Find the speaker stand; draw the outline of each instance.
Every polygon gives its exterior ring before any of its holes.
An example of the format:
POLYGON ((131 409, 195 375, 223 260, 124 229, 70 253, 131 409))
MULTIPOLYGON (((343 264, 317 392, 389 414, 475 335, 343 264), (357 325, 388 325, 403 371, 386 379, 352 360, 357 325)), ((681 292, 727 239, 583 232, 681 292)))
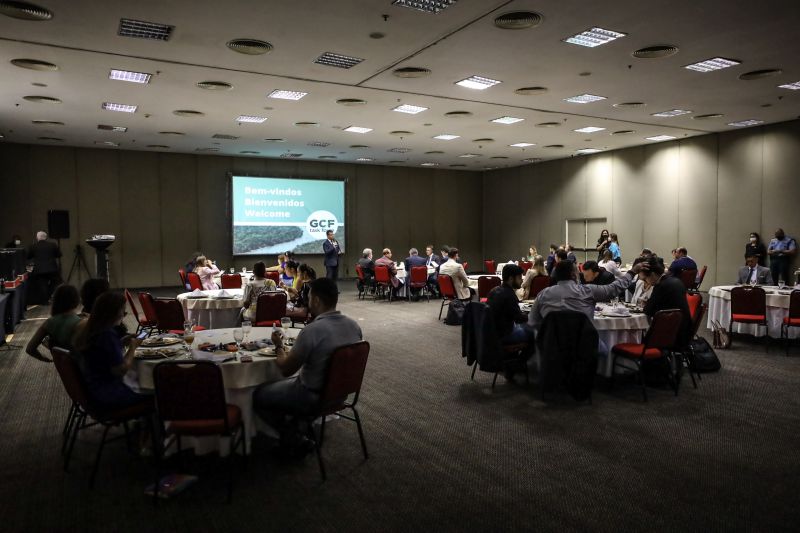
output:
POLYGON ((83 255, 82 249, 80 245, 76 245, 74 251, 73 261, 67 279, 67 283, 70 283, 73 273, 77 273, 80 277, 81 266, 87 275, 87 279, 91 279, 91 275, 83 255))

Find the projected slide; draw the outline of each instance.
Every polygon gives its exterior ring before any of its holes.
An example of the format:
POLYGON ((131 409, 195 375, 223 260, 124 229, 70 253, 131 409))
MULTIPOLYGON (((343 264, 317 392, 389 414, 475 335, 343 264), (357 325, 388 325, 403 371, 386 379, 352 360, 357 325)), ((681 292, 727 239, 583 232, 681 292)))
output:
POLYGON ((232 231, 233 255, 255 255, 274 254, 289 251, 299 254, 323 254, 322 245, 328 229, 333 229, 343 252, 345 248, 344 181, 233 176, 232 181, 233 226, 232 231))

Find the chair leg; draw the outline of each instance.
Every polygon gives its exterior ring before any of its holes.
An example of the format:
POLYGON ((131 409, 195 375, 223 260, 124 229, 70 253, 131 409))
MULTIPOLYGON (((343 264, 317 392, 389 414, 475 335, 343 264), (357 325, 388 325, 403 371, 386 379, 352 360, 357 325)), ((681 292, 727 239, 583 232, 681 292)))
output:
POLYGON ((438 319, 441 320, 441 317, 445 303, 445 301, 443 298, 441 303, 440 310, 440 311, 438 319))
POLYGON ((73 422, 72 429, 72 433, 69 439, 69 444, 68 444, 64 458, 63 468, 65 472, 68 471, 68 467, 74 447, 78 431, 82 426, 84 422, 87 415, 85 414, 76 414, 76 418, 73 422))
POLYGON ((320 427, 320 432, 319 439, 316 438, 313 428, 313 420, 309 422, 309 434, 315 444, 315 450, 317 457, 321 475, 323 482, 327 480, 327 476, 321 452, 321 448, 324 437, 325 417, 322 417, 322 421, 320 427))
POLYGON ((473 365, 471 376, 471 380, 475 381, 474 380, 474 378, 477 367, 477 360, 476 360, 473 365))
POLYGON ((491 388, 494 389, 495 387, 496 382, 499 370, 498 372, 497 370, 494 375, 491 388))
POLYGON ((236 454, 236 433, 232 433, 230 437, 229 455, 227 460, 228 464, 227 502, 229 505, 232 500, 233 485, 234 481, 234 476, 233 472, 234 468, 233 461, 236 454))
POLYGON ((95 480, 96 476, 98 470, 102 452, 105 445, 108 432, 110 428, 110 425, 106 425, 104 428, 103 435, 99 446, 97 452, 95 460, 92 471, 90 476, 89 485, 90 489, 94 487, 95 480))
POLYGON ((353 411, 361 444, 362 450, 365 460, 369 458, 360 417, 354 405, 351 409, 353 411))
POLYGON ((77 416, 77 409, 76 405, 72 402, 62 433, 62 443, 61 452, 63 456, 65 453, 70 439, 72 427, 74 423, 77 416))

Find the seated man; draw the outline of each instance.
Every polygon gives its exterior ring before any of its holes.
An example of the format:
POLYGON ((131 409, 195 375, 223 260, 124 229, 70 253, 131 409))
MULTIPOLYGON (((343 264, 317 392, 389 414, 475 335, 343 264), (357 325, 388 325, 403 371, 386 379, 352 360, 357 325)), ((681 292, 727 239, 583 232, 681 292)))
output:
POLYGON ((527 320, 527 315, 519 309, 519 300, 515 291, 521 288, 523 272, 522 268, 512 263, 503 266, 502 275, 502 284, 492 289, 488 294, 487 303, 493 316, 498 339, 504 344, 516 344, 527 343, 533 346, 534 336, 532 331, 523 326, 527 320))
POLYGON ((666 275, 663 260, 656 255, 652 255, 645 261, 638 264, 636 268, 641 268, 643 274, 642 279, 652 286, 652 292, 644 307, 645 313, 651 320, 659 310, 676 309, 681 311, 683 319, 677 342, 678 347, 685 346, 689 342, 691 335, 692 321, 686 297, 687 291, 684 285, 678 277, 666 275))
POLYGON ((600 267, 598 263, 590 260, 585 262, 583 265, 583 280, 584 284, 604 285, 608 285, 614 282, 617 277, 613 274, 600 267))
MULTIPOLYGON (((411 248, 409 251, 409 256, 404 260, 405 270, 406 268, 407 285, 411 278, 411 269, 414 267, 426 267, 427 263, 426 258, 420 257, 416 248, 411 248)), ((426 278, 427 276, 427 267, 426 269, 426 278)))
POLYGON ((358 260, 357 265, 361 268, 364 279, 363 284, 367 286, 374 284, 374 268, 375 264, 373 260, 373 251, 369 248, 365 248, 362 253, 362 257, 358 260))
POLYGON ((439 297, 438 291, 437 274, 439 265, 442 261, 441 257, 434 255, 434 246, 430 244, 426 246, 426 253, 425 262, 426 266, 435 269, 428 275, 428 288, 432 295, 439 297))
POLYGON ((741 267, 738 274, 737 284, 747 284, 772 285, 774 281, 772 278, 770 268, 758 265, 758 256, 752 255, 746 257, 745 266, 741 267))
POLYGON ((375 261, 375 266, 383 266, 387 267, 390 277, 390 281, 392 286, 392 290, 396 292, 402 282, 396 277, 397 269, 392 257, 392 251, 388 248, 384 248, 381 257, 375 261))
POLYGON ((555 267, 561 262, 567 262, 575 268, 576 268, 576 264, 569 260, 567 251, 563 248, 559 248, 555 251, 554 256, 553 268, 551 271, 551 278, 555 278, 555 267))
POLYGON ((674 254, 675 260, 670 264, 669 271, 673 276, 680 279, 681 273, 685 270, 697 270, 697 263, 689 256, 686 248, 681 247, 676 249, 674 254))
POLYGON ((287 424, 286 417, 308 414, 316 406, 325 383, 327 370, 331 355, 337 348, 362 341, 362 333, 358 323, 336 311, 338 300, 338 289, 335 282, 327 278, 321 278, 309 282, 308 309, 314 320, 302 329, 290 351, 285 350, 281 331, 273 331, 272 340, 276 348, 276 365, 286 379, 260 385, 253 393, 254 410, 281 433, 281 446, 285 451, 310 452, 308 441, 298 435, 296 424, 287 424))
POLYGON ((444 264, 440 266, 439 275, 447 275, 451 277, 455 289, 456 297, 461 300, 469 300, 474 292, 469 286, 469 280, 463 267, 458 261, 459 250, 455 248, 451 248, 448 255, 448 259, 444 264))

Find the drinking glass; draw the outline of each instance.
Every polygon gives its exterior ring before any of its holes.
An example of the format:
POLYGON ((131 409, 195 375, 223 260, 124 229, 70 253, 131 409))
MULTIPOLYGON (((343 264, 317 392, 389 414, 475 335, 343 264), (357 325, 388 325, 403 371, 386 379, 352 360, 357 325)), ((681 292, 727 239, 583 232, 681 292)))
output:
POLYGON ((244 337, 246 342, 247 336, 251 330, 251 328, 252 324, 250 320, 243 320, 242 325, 242 329, 244 333, 244 337))
POLYGON ((247 268, 246 267, 242 267, 241 271, 244 275, 247 271, 247 268))
POLYGON ((243 330, 240 328, 235 328, 233 331, 233 337, 237 344, 237 346, 240 345, 243 340, 244 336, 243 330))
POLYGON ((779 277, 778 280, 778 287, 781 291, 782 290, 784 289, 786 284, 784 279, 782 278, 784 277, 779 277))
POLYGON ((291 324, 291 319, 288 317, 284 317, 282 318, 281 319, 281 326, 283 330, 284 337, 286 337, 288 333, 288 330, 291 324))
POLYGON ((229 270, 230 274, 234 274, 235 273, 235 269, 234 267, 230 267, 229 270))

